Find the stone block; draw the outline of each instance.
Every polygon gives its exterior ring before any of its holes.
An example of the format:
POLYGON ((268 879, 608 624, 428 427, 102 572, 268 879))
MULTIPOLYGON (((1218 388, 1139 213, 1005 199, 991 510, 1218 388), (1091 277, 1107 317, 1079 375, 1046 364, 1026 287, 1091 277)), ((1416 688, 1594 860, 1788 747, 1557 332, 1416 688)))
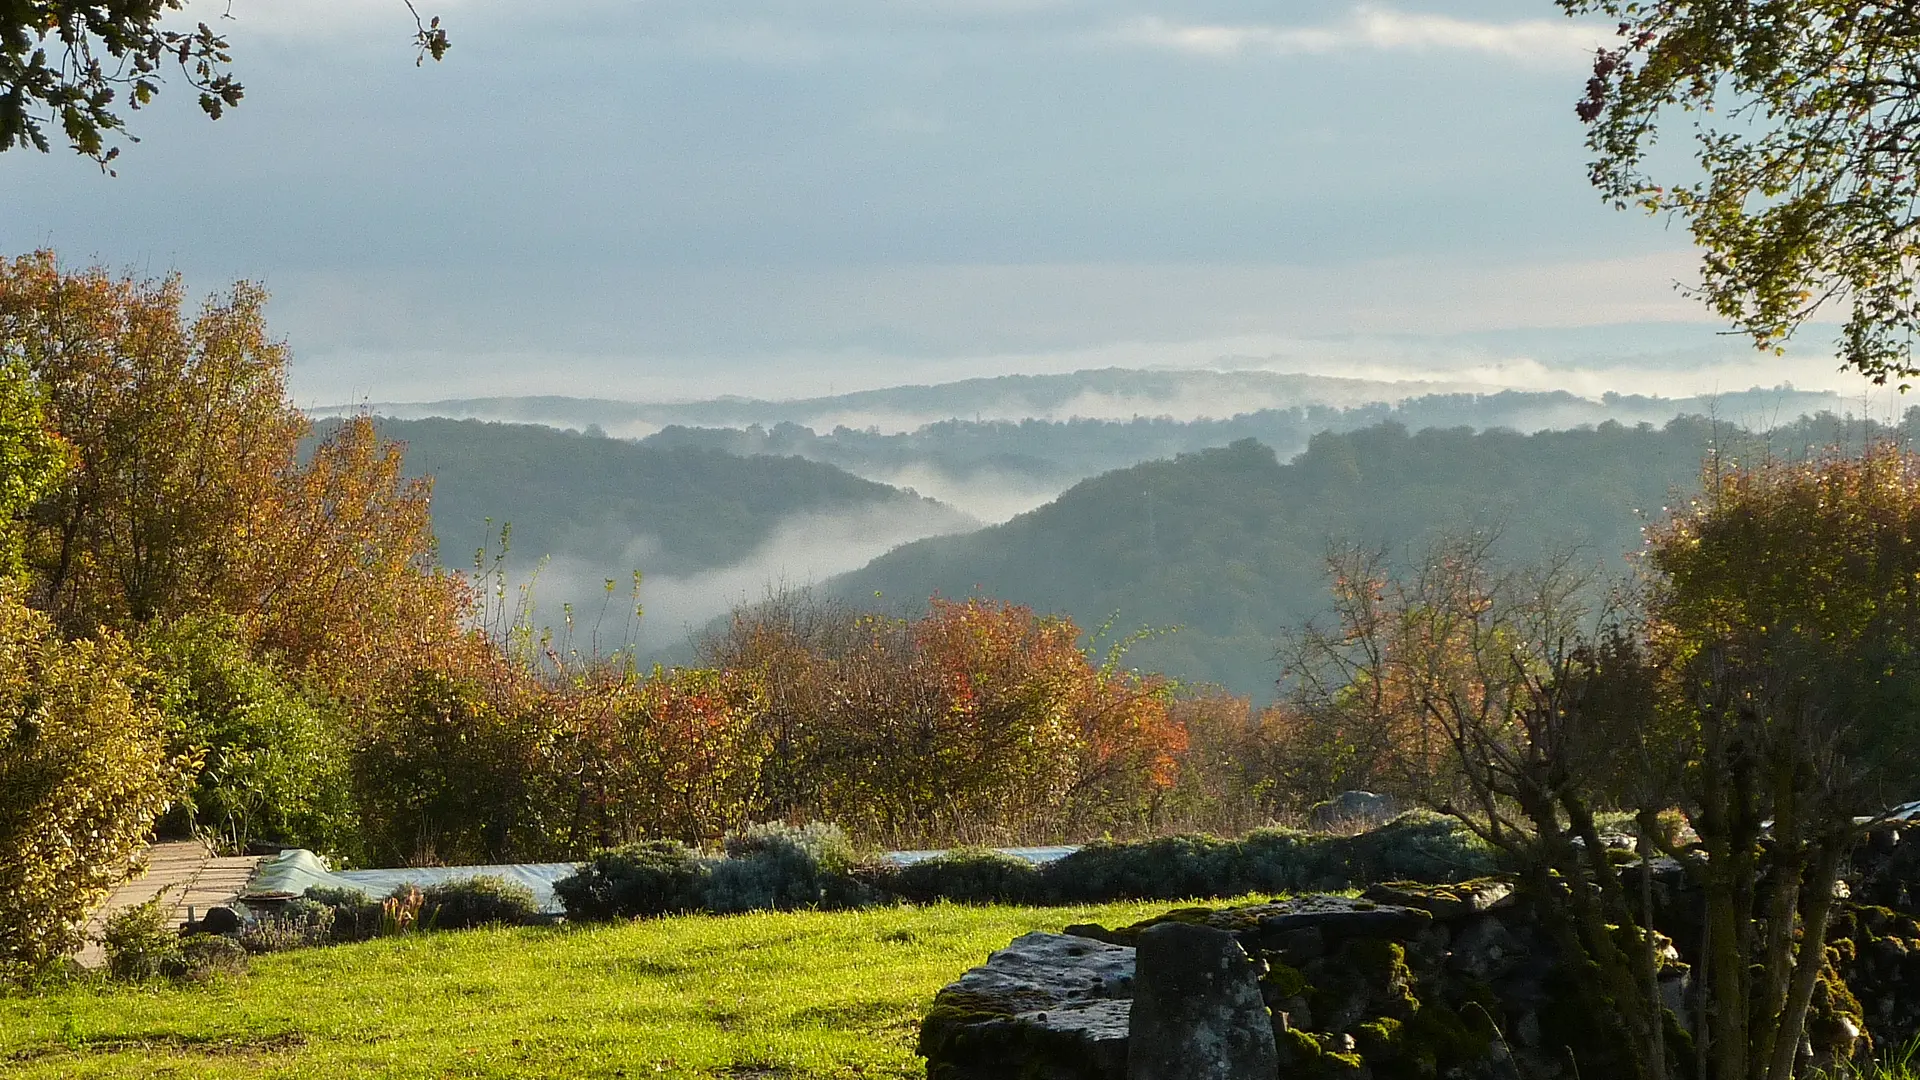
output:
POLYGON ((1262 996, 1257 967, 1232 933, 1206 926, 1172 922, 1150 928, 1139 938, 1128 1044, 1127 1080, 1273 1080, 1279 1072, 1272 1017, 1262 996))

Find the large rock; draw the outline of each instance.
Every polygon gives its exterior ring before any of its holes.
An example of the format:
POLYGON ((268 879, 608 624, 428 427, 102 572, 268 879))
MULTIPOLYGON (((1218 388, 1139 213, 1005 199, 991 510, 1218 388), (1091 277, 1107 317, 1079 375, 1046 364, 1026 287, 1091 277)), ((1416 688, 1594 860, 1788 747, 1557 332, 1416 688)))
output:
POLYGON ((1277 1076, 1278 1064, 1272 1018, 1264 1000, 1255 964, 1231 933, 1210 927, 1176 922, 1160 924, 1140 935, 1127 1060, 1127 1080, 1267 1080, 1277 1076))
POLYGON ((938 993, 920 1032, 919 1052, 927 1058, 929 1080, 1000 1080, 1016 1075, 1025 1080, 1125 1080, 1131 1000, 1135 989, 1135 949, 1084 937, 1035 931, 1021 937, 938 993))
POLYGON ((1392 819, 1404 809, 1394 796, 1364 791, 1351 790, 1342 792, 1331 799, 1313 806, 1309 812, 1309 828, 1316 832, 1355 831, 1377 827, 1392 819))
POLYGON ((1426 911, 1438 920, 1449 921, 1463 919, 1486 912, 1508 901, 1514 892, 1512 882, 1501 878, 1481 878, 1458 883, 1436 884, 1398 882, 1376 884, 1369 887, 1361 894, 1364 900, 1386 905, 1415 908, 1426 911))
POLYGON ((1399 938, 1416 936, 1434 922, 1432 913, 1422 908, 1333 895, 1313 895, 1281 901, 1225 908, 1180 908, 1131 927, 1109 932, 1107 937, 1124 944, 1137 944, 1144 931, 1167 922, 1207 926, 1234 934, 1251 955, 1312 940, 1331 946, 1349 938, 1399 938))

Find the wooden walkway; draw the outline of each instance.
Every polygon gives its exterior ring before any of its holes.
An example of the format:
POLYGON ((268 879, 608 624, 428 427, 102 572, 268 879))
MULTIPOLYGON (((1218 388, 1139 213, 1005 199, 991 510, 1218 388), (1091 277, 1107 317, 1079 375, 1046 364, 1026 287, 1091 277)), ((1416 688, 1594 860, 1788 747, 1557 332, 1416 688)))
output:
POLYGON ((109 915, 148 901, 166 889, 165 905, 174 921, 185 921, 189 907, 198 918, 210 908, 229 904, 240 894, 261 858, 257 856, 217 857, 200 841, 156 843, 147 847, 141 856, 146 872, 119 885, 89 920, 86 929, 87 941, 75 958, 83 965, 94 969, 105 964, 105 951, 97 940, 109 915))

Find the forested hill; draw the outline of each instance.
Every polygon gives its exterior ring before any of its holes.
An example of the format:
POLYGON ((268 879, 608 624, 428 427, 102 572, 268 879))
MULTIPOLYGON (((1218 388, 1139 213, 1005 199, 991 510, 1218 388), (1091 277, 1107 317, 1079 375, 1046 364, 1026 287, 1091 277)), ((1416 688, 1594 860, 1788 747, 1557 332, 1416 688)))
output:
MULTIPOLYGON (((732 565, 748 557, 795 515, 828 515, 885 509, 925 526, 919 535, 967 526, 970 521, 946 506, 847 473, 834 466, 795 457, 741 456, 697 448, 653 446, 539 426, 442 419, 398 420, 381 418, 376 423, 383 437, 405 441, 405 471, 435 477, 432 516, 444 560, 458 568, 507 521, 512 524, 512 553, 520 560, 555 554, 604 567, 604 575, 619 578, 634 569, 669 575, 732 565)), ((336 420, 317 425, 320 435, 336 420)))
POLYGON ((1304 449, 1313 434, 1324 431, 1351 431, 1393 421, 1413 430, 1459 427, 1529 431, 1570 428, 1607 422, 1663 424, 1676 416, 1709 413, 1737 424, 1759 418, 1796 417, 1839 405, 1834 395, 1779 388, 1753 390, 1682 399, 1609 394, 1589 399, 1562 391, 1437 394, 1348 406, 1313 404, 1263 409, 1211 419, 1180 419, 1155 413, 1120 419, 941 420, 907 432, 841 427, 818 431, 794 422, 743 428, 669 426, 643 440, 652 445, 696 446, 742 454, 795 455, 834 464, 871 480, 912 487, 993 521, 1010 517, 1009 503, 1022 510, 1037 506, 1077 481, 1120 467, 1253 438, 1288 458, 1304 449))
MULTIPOLYGON (((1179 632, 1135 647, 1134 662, 1192 679, 1217 681, 1245 694, 1268 695, 1277 673, 1271 657, 1282 629, 1322 612, 1325 602, 1324 557, 1333 542, 1404 549, 1444 530, 1497 527, 1504 555, 1529 559, 1571 544, 1610 560, 1637 546, 1644 515, 1656 517, 1673 494, 1694 488, 1704 452, 1712 445, 1737 456, 1757 440, 1701 418, 1682 418, 1662 427, 1612 425, 1527 435, 1502 430, 1432 429, 1413 434, 1398 424, 1314 436, 1305 452, 1284 465, 1267 446, 1251 440, 1108 473, 1080 483, 1047 505, 984 531, 914 542, 830 583, 828 590, 853 602, 870 602, 877 590, 887 602, 905 605, 936 591, 957 597, 974 591, 1071 614, 1087 628, 1114 616, 1116 630, 1181 625, 1179 632)), ((1849 423, 1826 415, 1770 434, 1772 452, 1789 454, 1845 437, 1849 423)))

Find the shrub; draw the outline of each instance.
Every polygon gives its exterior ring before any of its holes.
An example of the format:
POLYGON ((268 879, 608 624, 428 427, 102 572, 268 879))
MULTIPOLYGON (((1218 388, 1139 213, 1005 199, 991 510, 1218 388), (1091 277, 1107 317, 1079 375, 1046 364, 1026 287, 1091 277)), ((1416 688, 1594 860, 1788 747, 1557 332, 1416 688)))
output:
POLYGON ((1130 899, 1222 898, 1257 892, 1274 893, 1341 890, 1383 881, 1456 882, 1499 872, 1502 868, 1491 849, 1452 818, 1412 811, 1370 832, 1342 838, 1278 828, 1258 829, 1236 840, 1195 834, 1132 842, 1095 842, 1045 866, 986 848, 959 849, 904 867, 858 860, 844 833, 831 826, 758 825, 728 836, 724 858, 710 858, 675 842, 658 841, 601 852, 575 875, 555 885, 571 919, 590 920, 704 910, 719 913, 803 907, 849 908, 890 896, 916 903, 1094 903, 1130 899))
POLYGON ((1203 835, 1184 835, 1131 843, 1092 843, 1044 867, 1045 891, 1054 899, 1092 903, 1110 899, 1174 899, 1240 893, 1234 872, 1236 842, 1203 835))
POLYGON ((802 827, 773 823, 756 825, 725 837, 727 858, 714 862, 704 898, 706 910, 725 913, 755 910, 855 906, 867 900, 866 890, 850 876, 857 854, 845 833, 832 824, 810 823, 802 827))
POLYGON ((336 909, 308 897, 300 897, 286 902, 275 912, 243 925, 237 936, 239 943, 250 953, 269 953, 324 945, 333 940, 333 926, 336 909))
POLYGON ((1334 837, 1277 828, 1258 830, 1234 841, 1196 834, 1138 842, 1091 844, 1043 868, 1044 892, 1051 899, 1080 902, 1099 902, 1122 899, 1169 899, 1225 897, 1249 893, 1341 890, 1380 881, 1405 880, 1438 883, 1460 881, 1500 871, 1494 852, 1457 821, 1427 812, 1410 812, 1375 830, 1348 837, 1334 837))
POLYGON ((46 966, 81 945, 85 918, 120 879, 155 818, 178 789, 187 763, 168 757, 161 714, 141 702, 131 688, 145 678, 124 641, 108 632, 88 641, 62 642, 45 616, 26 607, 12 587, 0 585, 0 979, 23 975, 46 966))
POLYGON ((817 864, 803 851, 796 849, 781 849, 715 861, 702 903, 706 910, 718 913, 732 913, 771 909, 778 910, 818 906, 824 891, 817 864))
POLYGON ((170 908, 163 895, 158 895, 145 902, 113 913, 106 921, 102 938, 106 953, 108 970, 113 978, 126 980, 146 980, 177 969, 182 960, 182 938, 170 915, 170 908))
POLYGON ((1425 811, 1411 811, 1376 829, 1347 838, 1349 877, 1354 883, 1399 880, 1449 882, 1484 876, 1501 869, 1494 849, 1452 818, 1425 811))
POLYGON ((693 842, 711 840, 748 823, 761 806, 761 773, 774 744, 762 718, 765 703, 760 677, 750 672, 655 667, 647 675, 603 669, 575 682, 554 711, 562 717, 555 770, 566 822, 575 842, 583 846, 616 844, 636 836, 669 836, 693 842))
POLYGON ((379 935, 381 922, 382 904, 356 889, 315 887, 307 890, 304 896, 305 902, 326 908, 330 940, 338 942, 349 942, 366 940, 379 935))
POLYGON ((527 886, 496 875, 483 875, 432 885, 424 889, 422 921, 437 929, 461 929, 494 925, 524 925, 537 920, 539 912, 533 892, 527 886))
POLYGON ((905 899, 918 903, 931 903, 943 899, 959 903, 977 904, 998 903, 1034 903, 1042 898, 1042 873, 1040 868, 1028 860, 987 848, 964 848, 902 867, 883 878, 881 887, 905 899))
POLYGON ((248 968, 248 954, 244 947, 232 937, 209 934, 195 934, 179 938, 176 957, 163 963, 161 973, 172 979, 190 982, 202 982, 218 977, 244 974, 248 968))
POLYGON ((650 841, 600 851, 577 873, 556 883, 555 890, 571 919, 587 921, 700 911, 723 913, 806 907, 845 908, 873 901, 876 892, 855 875, 857 854, 845 833, 835 826, 819 823, 796 827, 777 823, 752 826, 724 838, 725 857, 710 857, 675 841, 650 841))
POLYGON ((102 937, 107 954, 109 975, 118 980, 142 981, 158 977, 194 982, 243 973, 247 970, 247 949, 233 937, 204 933, 183 936, 171 918, 170 907, 163 894, 109 916, 102 937))
POLYGON ((228 616, 194 616, 153 628, 139 638, 148 664, 164 682, 163 708, 175 729, 175 738, 202 757, 202 766, 188 800, 180 809, 196 832, 211 833, 240 850, 253 840, 271 840, 324 852, 356 853, 358 826, 353 810, 347 745, 342 720, 305 699, 280 672, 249 657, 240 624, 228 616))
POLYGON ((675 841, 647 841, 599 851, 575 874, 556 882, 555 890, 571 919, 590 921, 695 911, 702 908, 712 864, 695 850, 675 841))
POLYGON ((725 837, 723 847, 730 858, 742 858, 771 853, 794 852, 803 853, 825 873, 846 873, 858 859, 856 849, 843 829, 831 823, 813 822, 798 826, 775 822, 753 825, 725 837))

